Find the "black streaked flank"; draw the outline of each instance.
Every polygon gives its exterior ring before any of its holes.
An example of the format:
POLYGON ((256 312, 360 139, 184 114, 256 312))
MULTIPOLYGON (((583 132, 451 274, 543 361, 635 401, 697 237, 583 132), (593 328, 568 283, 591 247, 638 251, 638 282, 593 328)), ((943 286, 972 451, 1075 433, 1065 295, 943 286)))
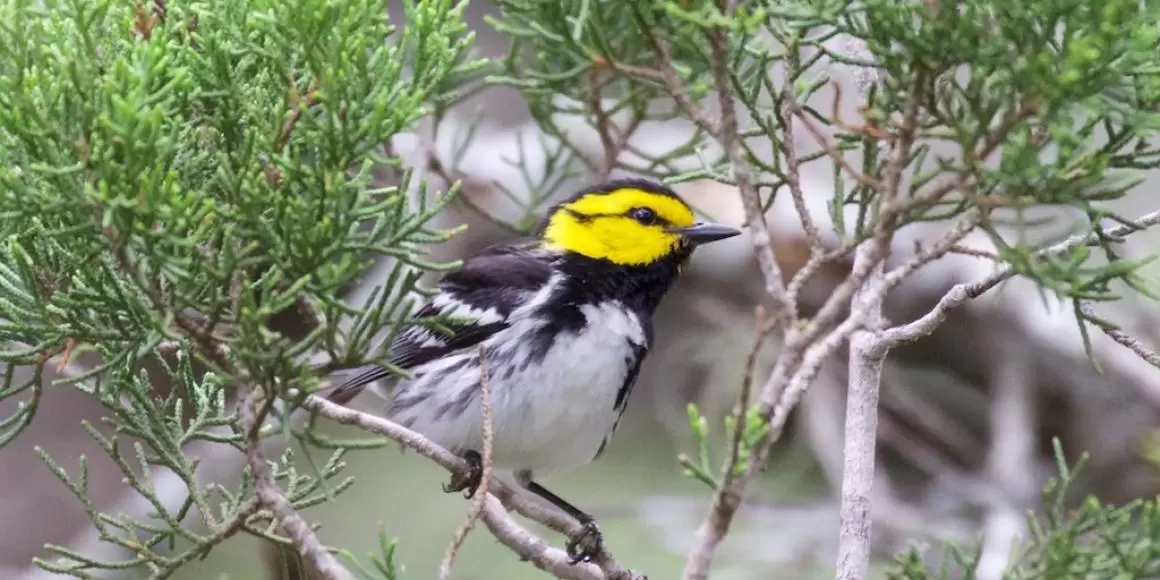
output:
POLYGON ((651 320, 643 320, 646 333, 646 345, 633 345, 631 353, 625 357, 627 372, 624 382, 618 391, 612 408, 617 415, 615 422, 601 443, 593 457, 594 460, 602 455, 617 428, 627 408, 627 404, 634 386, 636 384, 643 361, 652 343, 652 327, 651 320))
POLYGON ((627 369, 627 373, 624 382, 618 391, 612 408, 622 415, 627 405, 628 400, 639 373, 643 361, 651 344, 651 335, 645 345, 633 345, 632 352, 625 357, 625 364, 627 369))

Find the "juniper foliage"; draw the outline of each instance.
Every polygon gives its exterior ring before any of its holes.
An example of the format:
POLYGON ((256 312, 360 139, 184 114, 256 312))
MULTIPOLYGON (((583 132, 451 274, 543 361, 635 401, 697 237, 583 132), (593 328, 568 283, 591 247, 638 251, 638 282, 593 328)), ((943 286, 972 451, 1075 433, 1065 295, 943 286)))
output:
MULTIPOLYGON (((776 197, 800 193, 804 168, 820 163, 834 166, 830 215, 839 235, 831 247, 851 249, 870 238, 885 238, 911 224, 976 217, 997 248, 994 259, 1074 309, 1081 331, 1109 324, 1086 313, 1085 302, 1119 300, 1127 290, 1155 297, 1139 270, 1149 259, 1124 255, 1105 232, 1110 224, 1136 225, 1110 208, 1127 195, 1143 196, 1141 172, 1160 169, 1160 149, 1155 137, 1160 125, 1160 34, 1157 3, 1117 0, 1095 4, 1070 0, 1037 0, 1015 4, 991 0, 798 0, 792 1, 662 0, 626 2, 499 0, 502 11, 491 23, 513 39, 503 72, 491 81, 521 90, 539 125, 594 175, 622 172, 652 175, 672 183, 707 177, 754 190, 758 207, 768 208, 776 197), (870 72, 875 82, 868 95, 840 94, 820 104, 816 96, 831 83, 835 63, 870 72), (667 139, 644 152, 637 132, 650 123, 675 121, 689 127, 687 140, 667 139), (579 118, 599 140, 604 156, 585 156, 579 140, 563 128, 564 121, 579 118), (1077 232, 1095 232, 1095 242, 1055 253, 1044 250, 1077 232), (859 116, 838 119, 839 99, 860 101, 859 116), (1061 209, 1068 221, 1036 221, 1042 209, 1061 209), (821 146, 802 151, 803 127, 811 127, 821 146), (862 58, 841 50, 843 40, 866 46, 862 58), (893 167, 888 151, 905 151, 902 167, 893 167), (739 122, 738 140, 723 127, 732 116, 739 122), (739 155, 729 157, 733 141, 739 142, 739 155)), ((1160 560, 1147 546, 1155 539, 1155 500, 1118 508, 1087 499, 1075 513, 1064 509, 1059 489, 1050 492, 1030 543, 1014 556, 1008 578, 1115 578, 1148 576, 1160 560)), ((731 464, 717 470, 705 447, 706 420, 691 411, 690 422, 700 456, 679 458, 686 474, 717 490, 731 464)), ((937 578, 913 552, 892 573, 894 578, 937 578)), ((749 425, 734 442, 744 454, 761 439, 748 408, 749 425)), ((959 571, 969 567, 969 553, 958 550, 959 571)), ((1074 475, 1061 462, 1063 483, 1074 475)))
MULTIPOLYGON (((407 308, 420 273, 447 265, 427 262, 424 248, 449 236, 425 225, 450 195, 430 202, 395 185, 380 187, 374 176, 400 167, 383 146, 440 103, 455 100, 463 84, 478 72, 459 2, 406 1, 406 28, 389 22, 382 2, 371 0, 203 0, 184 2, 9 0, 0 5, 0 359, 5 369, 0 399, 21 400, 14 413, 0 421, 0 444, 10 442, 37 416, 44 389, 77 388, 98 399, 108 410, 104 425, 85 425, 134 490, 155 508, 148 521, 98 511, 87 495, 87 464, 62 466, 41 450, 44 461, 83 505, 104 540, 128 550, 130 559, 106 562, 54 545, 41 567, 83 578, 100 569, 139 569, 161 578, 243 530, 285 544, 256 500, 249 472, 237 487, 198 481, 199 464, 190 447, 202 443, 241 449, 244 438, 234 400, 241 383, 290 399, 318 383, 307 355, 320 350, 338 362, 367 355, 369 341, 378 329, 410 321, 407 308), (388 284, 367 304, 346 305, 341 292, 379 258, 396 263, 388 284), (276 330, 271 322, 276 314, 307 308, 325 322, 298 337, 276 330), (177 509, 164 505, 155 484, 159 468, 177 474, 189 497, 177 509), (100 363, 45 385, 45 364, 53 356, 70 363, 94 356, 100 363), (32 367, 31 379, 17 381, 17 367, 32 367)), ((344 490, 341 448, 313 474, 296 472, 289 454, 275 460, 274 476, 296 508, 310 507, 344 490)))

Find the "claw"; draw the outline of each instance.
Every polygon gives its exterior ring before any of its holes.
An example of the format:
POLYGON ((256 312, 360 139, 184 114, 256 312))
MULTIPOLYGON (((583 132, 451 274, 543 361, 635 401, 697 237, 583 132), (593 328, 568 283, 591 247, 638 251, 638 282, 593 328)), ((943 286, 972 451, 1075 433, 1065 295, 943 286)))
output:
POLYGON ((453 475, 449 483, 443 484, 442 488, 445 493, 451 493, 463 491, 465 499, 471 499, 475 494, 482 481, 482 475, 483 469, 482 462, 482 458, 479 453, 473 450, 469 450, 463 454, 463 459, 468 463, 469 471, 465 477, 457 474, 453 475))
POLYGON ((566 545, 566 550, 570 558, 570 563, 574 565, 580 562, 591 562, 603 549, 603 537, 594 519, 582 522, 583 527, 582 531, 574 537, 570 538, 566 545))

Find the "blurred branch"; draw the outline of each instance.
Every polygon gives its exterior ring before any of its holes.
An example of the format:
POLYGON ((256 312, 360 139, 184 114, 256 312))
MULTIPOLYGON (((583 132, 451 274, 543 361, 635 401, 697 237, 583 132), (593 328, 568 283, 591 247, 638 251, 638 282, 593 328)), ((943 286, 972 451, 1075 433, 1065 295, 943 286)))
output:
POLYGON ((1005 343, 999 358, 995 363, 998 367, 992 387, 993 395, 990 405, 990 443, 987 460, 987 480, 1002 493, 989 497, 984 524, 984 541, 978 565, 978 580, 1001 580, 1010 560, 1011 550, 1026 532, 1025 510, 1030 509, 1038 488, 1035 472, 1030 466, 1034 465, 1036 440, 1035 384, 1028 367, 1032 364, 1027 358, 1025 349, 1015 341, 999 339, 1005 343))
POLYGON ((1110 338, 1119 344, 1129 349, 1147 363, 1160 369, 1160 354, 1152 350, 1143 344, 1141 340, 1122 330, 1113 323, 1096 315, 1090 303, 1083 300, 1080 304, 1080 309, 1086 320, 1096 326, 1110 338))

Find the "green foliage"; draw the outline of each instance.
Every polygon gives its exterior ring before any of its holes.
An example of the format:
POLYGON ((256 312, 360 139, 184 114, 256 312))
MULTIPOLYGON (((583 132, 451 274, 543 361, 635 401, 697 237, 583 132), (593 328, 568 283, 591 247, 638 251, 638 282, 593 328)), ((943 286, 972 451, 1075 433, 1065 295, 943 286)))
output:
MULTIPOLYGON (((984 210, 984 228, 993 234, 1002 261, 1066 299, 1114 299, 1114 281, 1125 280, 1139 288, 1136 262, 1117 260, 1108 239, 1099 244, 1115 264, 1098 266, 1087 249, 1058 260, 1045 260, 1036 253, 1045 246, 999 236, 997 224, 1013 217, 1024 231, 1034 226, 1021 216, 1028 207, 1064 206, 1083 219, 1076 226, 1123 220, 1105 205, 1139 184, 1130 170, 1160 167, 1160 150, 1147 139, 1160 127, 1158 4, 1123 0, 1096 4, 1065 0, 1039 0, 1014 6, 993 0, 940 1, 910 0, 742 2, 728 15, 719 1, 689 0, 607 3, 583 1, 503 0, 495 26, 515 39, 505 74, 492 79, 521 89, 550 134, 560 114, 582 115, 598 132, 613 114, 622 114, 614 136, 632 131, 638 117, 650 121, 682 116, 664 88, 664 77, 673 75, 694 102, 709 95, 713 83, 711 34, 723 37, 731 86, 741 104, 744 153, 765 204, 788 189, 801 167, 832 157, 823 149, 804 154, 790 147, 789 121, 795 117, 836 134, 827 147, 865 177, 850 186, 836 180, 831 215, 851 246, 877 228, 954 217, 974 208, 984 210), (881 85, 867 97, 861 119, 836 119, 829 110, 813 110, 805 101, 830 81, 822 58, 876 68, 881 85), (914 176, 888 197, 877 186, 889 161, 879 154, 881 141, 898 139, 905 132, 914 142, 905 165, 914 176), (865 63, 833 50, 839 35, 865 42, 872 59, 865 63), (848 224, 843 208, 858 207, 856 223, 848 224), (954 157, 932 151, 935 144, 955 151, 954 157)), ((660 155, 625 154, 604 165, 678 181, 708 176, 727 182, 734 180, 725 156, 707 159, 700 134, 660 155)))
MULTIPOLYGON (((531 198, 510 229, 525 232, 580 161, 596 179, 624 171, 677 182, 703 176, 731 182, 738 176, 701 126, 683 140, 643 153, 627 141, 643 124, 691 119, 672 99, 672 81, 692 103, 711 97, 719 76, 740 103, 742 154, 764 205, 796 184, 803 165, 840 158, 860 179, 836 180, 830 206, 844 245, 909 224, 978 212, 1004 263, 1068 300, 1109 300, 1120 280, 1143 290, 1134 275, 1141 262, 1120 259, 1105 238, 1097 241, 1110 264, 1097 264, 1092 249, 1044 258, 1041 244, 999 237, 1000 213, 1019 220, 1030 207, 1065 206, 1089 225, 1122 220, 1106 207, 1138 184, 1129 171, 1160 167, 1160 150, 1148 139, 1160 126, 1160 16, 1156 2, 945 0, 817 0, 740 2, 731 13, 709 0, 501 0, 493 25, 514 42, 502 62, 484 63, 471 58, 462 2, 408 0, 406 27, 394 28, 382 2, 369 0, 201 0, 166 2, 0 0, 0 363, 5 364, 0 400, 20 399, 15 413, 0 419, 0 446, 12 440, 35 418, 44 388, 79 388, 106 406, 107 424, 86 427, 132 488, 156 508, 149 521, 99 512, 87 498, 87 458, 74 468, 42 459, 84 506, 104 540, 131 550, 131 559, 106 563, 55 546, 41 566, 83 578, 97 569, 139 569, 160 578, 239 531, 287 544, 254 498, 252 473, 235 489, 198 487, 194 442, 238 449, 247 443, 234 402, 242 384, 289 403, 315 387, 320 373, 306 359, 322 351, 336 364, 359 362, 380 330, 440 322, 410 315, 421 273, 449 266, 426 261, 423 249, 452 235, 426 225, 451 195, 430 201, 374 179, 400 168, 383 145, 428 114, 437 122, 483 80, 519 89, 544 133, 542 171, 521 167, 531 198), (831 48, 839 34, 864 41, 882 82, 866 97, 861 119, 839 119, 803 104, 828 82, 821 57, 851 61, 831 48), (394 262, 387 281, 359 308, 339 297, 378 258, 394 262), (49 358, 73 359, 96 354, 100 365, 47 387, 41 383, 49 358), (835 134, 820 150, 801 155, 790 147, 792 117, 835 134), (149 471, 156 466, 175 474, 190 496, 176 509, 162 505, 149 471), (893 192, 880 185, 896 168, 880 152, 882 142, 914 142, 903 162, 911 177, 893 192), (597 159, 587 155, 563 120, 579 117, 595 131, 606 153, 597 159), (294 308, 315 325, 302 336, 288 337, 270 324, 274 317, 294 308), (175 380, 173 392, 156 392, 157 372, 175 380), (186 516, 194 516, 206 531, 183 528, 186 516), (949 145, 956 155, 939 156, 935 144, 949 145), (31 379, 17 380, 17 367, 31 370, 31 379)), ((1089 502, 1070 515, 1053 502, 1011 578, 1154 574, 1155 501, 1114 509, 1089 502)), ((338 477, 343 451, 383 443, 328 441, 308 430, 292 432, 307 446, 335 449, 331 459, 304 475, 291 469, 289 455, 274 460, 274 475, 298 509, 329 499, 350 484, 338 477)), ((732 446, 723 473, 738 471, 770 427, 748 408, 724 426, 732 446)), ((689 407, 699 456, 680 458, 687 473, 713 487, 721 485, 710 464, 707 421, 689 407)), ((370 569, 356 565, 362 577, 395 578, 394 544, 384 537, 370 569)), ((902 559, 903 577, 925 578, 916 559, 902 559)))
MULTIPOLYGON (((88 352, 99 356, 99 366, 56 384, 70 384, 98 399, 109 412, 104 425, 85 425, 137 493, 156 508, 149 522, 98 512, 88 501, 85 458, 76 469, 40 456, 86 508, 103 539, 132 551, 130 560, 102 563, 63 548, 49 547, 60 559, 40 562, 47 568, 82 578, 99 568, 138 568, 161 578, 240 530, 285 543, 257 503, 248 471, 237 489, 195 484, 198 463, 189 446, 200 441, 239 449, 245 441, 232 400, 243 382, 273 396, 309 392, 319 378, 305 356, 321 350, 340 363, 365 356, 371 339, 380 329, 407 324, 416 281, 423 271, 447 266, 425 260, 425 247, 452 234, 425 226, 450 194, 433 201, 374 181, 375 174, 400 167, 382 146, 439 105, 452 101, 481 68, 467 53, 472 39, 462 20, 464 4, 445 0, 406 1, 407 26, 398 29, 387 20, 384 3, 373 0, 270 0, 161 2, 5 0, 0 6, 0 358, 6 369, 0 399, 22 397, 16 413, 0 421, 0 445, 13 439, 36 415, 47 359, 58 355, 66 362, 88 352), (376 260, 387 258, 396 264, 389 280, 364 307, 350 307, 340 296, 376 260), (188 488, 189 498, 175 511, 161 504, 152 468, 166 468, 188 488), (270 326, 275 315, 296 307, 318 323, 302 337, 287 336, 270 326), (193 514, 205 533, 182 528, 185 516, 193 514), (166 394, 154 388, 160 374, 176 385, 166 394), (17 367, 34 368, 32 380, 16 381, 17 367)), ((340 449, 311 475, 294 472, 289 454, 273 461, 273 475, 295 507, 306 508, 349 487, 350 480, 329 482, 342 467, 340 449)))
MULTIPOLYGON (((1005 580, 1052 580, 1061 579, 1094 580, 1155 577, 1160 574, 1160 498, 1137 500, 1120 507, 1107 505, 1090 496, 1073 509, 1066 495, 1082 468, 1087 456, 1081 457, 1073 467, 1066 462, 1059 441, 1055 440, 1054 445, 1060 478, 1049 482, 1043 490, 1044 514, 1029 517, 1030 539, 1012 553, 1011 561, 1003 576, 1005 580)), ((886 576, 892 580, 927 580, 953 578, 973 579, 980 555, 980 550, 967 551, 955 545, 946 545, 939 571, 930 570, 915 548, 902 555, 886 576)))
POLYGON ((715 475, 715 470, 711 465, 708 446, 709 428, 707 419, 701 414, 695 403, 688 403, 687 410, 689 424, 697 445, 697 456, 696 461, 683 453, 678 456, 678 461, 684 470, 685 475, 706 484, 712 489, 716 490, 720 485, 715 475))

